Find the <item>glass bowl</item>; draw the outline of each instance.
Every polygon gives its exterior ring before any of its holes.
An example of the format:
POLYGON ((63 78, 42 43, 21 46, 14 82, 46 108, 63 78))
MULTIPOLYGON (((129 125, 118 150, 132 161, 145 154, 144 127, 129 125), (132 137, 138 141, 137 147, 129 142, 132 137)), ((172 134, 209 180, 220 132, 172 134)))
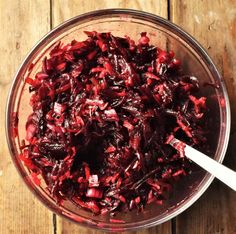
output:
POLYGON ((126 223, 111 223, 108 216, 96 216, 77 207, 69 202, 66 202, 62 205, 58 205, 48 192, 44 183, 39 186, 36 185, 30 176, 28 169, 23 165, 19 158, 21 152, 20 145, 21 140, 25 138, 25 125, 27 117, 31 111, 29 104, 30 96, 28 90, 28 85, 24 82, 27 76, 33 77, 41 67, 41 63, 43 59, 49 52, 52 47, 59 41, 66 43, 74 39, 81 40, 86 38, 84 31, 110 32, 117 36, 122 36, 127 35, 137 40, 141 32, 147 32, 153 44, 161 48, 175 51, 176 55, 183 63, 185 73, 198 77, 202 86, 207 83, 216 83, 220 87, 216 89, 208 85, 204 87, 203 95, 208 97, 210 110, 210 117, 213 121, 209 126, 209 143, 214 151, 213 158, 221 163, 225 154, 228 142, 230 129, 230 109, 227 92, 224 83, 215 66, 207 54, 203 49, 192 37, 177 26, 162 18, 148 13, 133 10, 115 9, 109 9, 92 12, 78 16, 67 21, 54 29, 38 42, 28 55, 21 65, 13 81, 10 91, 7 105, 6 118, 6 133, 9 147, 13 161, 24 181, 35 195, 45 205, 54 212, 75 222, 82 225, 108 231, 124 231, 150 227, 164 222, 174 217, 182 212, 195 202, 204 192, 213 180, 212 176, 197 167, 193 169, 193 173, 177 182, 169 199, 166 200, 163 205, 151 204, 147 206, 144 212, 138 213, 135 210, 131 212, 118 214, 115 219, 122 219, 126 223), (14 115, 18 114, 19 122, 15 121, 14 115), (18 127, 18 135, 14 134, 18 127))

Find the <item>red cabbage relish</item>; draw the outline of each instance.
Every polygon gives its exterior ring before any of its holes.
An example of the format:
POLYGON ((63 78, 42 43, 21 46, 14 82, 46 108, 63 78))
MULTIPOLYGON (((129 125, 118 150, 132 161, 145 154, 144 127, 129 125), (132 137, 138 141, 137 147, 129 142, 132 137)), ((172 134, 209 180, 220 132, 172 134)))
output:
POLYGON ((184 73, 181 67, 181 62, 176 58, 174 51, 165 51, 152 44, 147 34, 143 32, 137 44, 128 35, 123 38, 114 36, 110 33, 101 33, 95 32, 85 32, 88 38, 84 41, 74 40, 67 44, 58 43, 50 52, 49 56, 44 58, 41 71, 34 76, 26 78, 26 82, 30 85, 29 91, 31 95, 30 102, 32 113, 28 117, 26 125, 26 143, 22 145, 22 153, 20 157, 31 173, 32 178, 36 184, 40 185, 39 174, 43 178, 51 195, 60 203, 64 200, 69 200, 79 206, 96 214, 114 213, 136 209, 142 211, 148 203, 156 203, 161 205, 171 192, 174 183, 180 178, 187 175, 191 172, 191 163, 173 148, 166 143, 167 139, 174 136, 193 146, 198 146, 206 144, 206 132, 203 124, 206 110, 206 98, 199 96, 199 83, 197 78, 184 73))

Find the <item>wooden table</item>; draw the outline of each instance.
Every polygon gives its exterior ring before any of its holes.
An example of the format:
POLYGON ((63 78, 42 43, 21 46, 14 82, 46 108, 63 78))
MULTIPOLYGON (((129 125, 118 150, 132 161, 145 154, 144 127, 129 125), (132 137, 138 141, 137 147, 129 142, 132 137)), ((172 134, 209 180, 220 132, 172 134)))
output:
MULTIPOLYGON (((231 103, 232 115, 232 125, 230 142, 224 163, 236 171, 236 120, 236 73, 236 0, 197 0, 80 0, 0 0, 0 33, 1 37, 0 52, 0 94, 2 99, 0 103, 0 219, 0 234, 14 233, 35 234, 62 233, 66 234, 81 233, 101 233, 101 232, 83 228, 53 214, 40 203, 29 191, 23 183, 11 161, 6 142, 4 128, 5 117, 4 117, 7 94, 15 72, 28 51, 38 40, 51 29, 67 19, 85 12, 97 9, 118 7, 123 8, 132 8, 154 13, 170 20, 180 26, 195 37, 205 48, 211 56, 225 79, 231 103)), ((220 182, 214 181, 205 194, 190 208, 174 219, 159 226, 146 230, 135 232, 141 234, 161 233, 166 234, 174 233, 183 234, 220 233, 229 234, 236 233, 236 194, 220 182)))

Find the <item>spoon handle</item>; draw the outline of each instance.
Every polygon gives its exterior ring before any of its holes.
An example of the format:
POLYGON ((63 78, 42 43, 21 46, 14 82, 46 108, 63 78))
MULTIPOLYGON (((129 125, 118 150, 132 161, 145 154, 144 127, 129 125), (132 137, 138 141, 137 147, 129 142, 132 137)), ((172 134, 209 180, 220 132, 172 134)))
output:
POLYGON ((184 143, 175 138, 170 141, 170 145, 171 145, 179 151, 183 149, 186 157, 187 157, 207 171, 223 182, 230 187, 235 191, 236 191, 236 172, 219 163, 213 159, 184 143))

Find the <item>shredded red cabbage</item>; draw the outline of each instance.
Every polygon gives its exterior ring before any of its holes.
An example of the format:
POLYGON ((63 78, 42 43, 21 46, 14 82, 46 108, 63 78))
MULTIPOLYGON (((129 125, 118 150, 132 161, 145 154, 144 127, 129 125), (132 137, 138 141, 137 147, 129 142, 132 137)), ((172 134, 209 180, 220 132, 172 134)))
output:
POLYGON ((206 107, 206 97, 198 97, 199 83, 197 78, 183 73, 180 62, 172 51, 167 52, 150 43, 149 37, 143 32, 137 44, 128 36, 123 38, 114 36, 110 33, 85 32, 88 37, 85 41, 74 41, 65 45, 59 42, 51 51, 49 57, 45 57, 42 64, 42 70, 33 78, 28 77, 26 81, 30 86, 32 113, 28 118, 26 125, 26 139, 29 143, 23 146, 22 160, 32 173, 32 179, 39 185, 38 174, 43 177, 51 194, 59 203, 66 199, 85 209, 89 210, 95 214, 112 214, 137 208, 140 212, 148 203, 155 202, 160 205, 170 192, 174 183, 180 176, 187 175, 190 170, 190 162, 165 142, 174 136, 193 146, 205 143, 205 131, 202 126, 203 117, 206 107))

